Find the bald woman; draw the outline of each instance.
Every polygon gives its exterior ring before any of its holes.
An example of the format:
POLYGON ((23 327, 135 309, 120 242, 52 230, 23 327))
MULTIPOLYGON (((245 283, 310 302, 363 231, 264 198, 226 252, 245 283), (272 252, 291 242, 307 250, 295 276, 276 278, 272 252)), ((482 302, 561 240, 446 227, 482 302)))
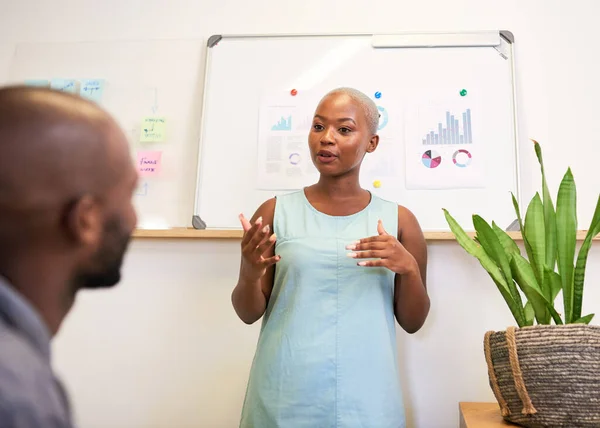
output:
POLYGON ((60 428, 72 426, 67 398, 50 367, 50 343, 73 304, 79 289, 109 287, 119 283, 121 263, 136 222, 136 214, 131 201, 138 177, 130 155, 126 138, 113 119, 97 105, 76 96, 41 88, 8 87, 0 89, 0 420, 3 428, 41 427, 60 428))
POLYGON ((320 174, 316 184, 266 200, 255 212, 250 221, 240 214, 244 235, 241 244, 241 261, 238 281, 232 293, 232 304, 240 319, 251 325, 262 317, 262 324, 243 404, 240 428, 353 428, 357 427, 402 428, 406 427, 396 337, 396 324, 412 335, 424 325, 431 304, 426 288, 427 246, 418 221, 408 208, 381 198, 360 186, 360 169, 364 158, 376 150, 379 143, 378 129, 379 113, 376 105, 367 95, 353 88, 337 88, 325 95, 316 107, 307 141, 311 160, 320 174))

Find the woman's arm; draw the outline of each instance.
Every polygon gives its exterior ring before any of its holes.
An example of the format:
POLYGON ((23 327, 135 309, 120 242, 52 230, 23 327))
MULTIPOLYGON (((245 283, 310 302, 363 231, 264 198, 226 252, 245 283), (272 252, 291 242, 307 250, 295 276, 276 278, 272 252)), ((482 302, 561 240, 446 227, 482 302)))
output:
POLYGON ((232 304, 238 316, 247 324, 251 324, 261 318, 266 309, 273 285, 275 264, 280 258, 274 255, 275 237, 272 233, 275 204, 276 199, 272 198, 263 203, 257 210, 249 222, 245 218, 241 217, 242 224, 245 230, 241 245, 241 261, 238 281, 232 293, 232 304))
POLYGON ((394 304, 394 311, 397 321, 405 331, 412 334, 418 331, 424 323, 428 315, 430 307, 430 301, 426 287, 427 259, 427 245, 420 226, 415 216, 406 208, 399 206, 398 211, 398 240, 412 257, 408 264, 408 268, 401 274, 396 274, 395 279, 394 304))

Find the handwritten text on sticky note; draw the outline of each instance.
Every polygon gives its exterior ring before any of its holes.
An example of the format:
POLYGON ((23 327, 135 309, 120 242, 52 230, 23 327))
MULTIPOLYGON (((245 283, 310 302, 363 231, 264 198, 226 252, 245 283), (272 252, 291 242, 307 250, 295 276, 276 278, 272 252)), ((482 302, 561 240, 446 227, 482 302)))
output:
POLYGON ((139 174, 142 176, 155 176, 160 174, 161 168, 161 163, 162 151, 140 151, 137 155, 137 163, 139 174))
POLYGON ((104 87, 104 81, 100 79, 81 79, 80 94, 81 96, 88 99, 98 103, 101 101, 103 93, 104 87))
POLYGON ((166 118, 162 117, 145 117, 142 122, 140 142, 161 142, 165 140, 166 124, 166 118))
POLYGON ((72 93, 77 93, 76 83, 77 84, 76 80, 66 79, 56 78, 58 79, 52 79, 50 84, 51 88, 60 91, 72 93))

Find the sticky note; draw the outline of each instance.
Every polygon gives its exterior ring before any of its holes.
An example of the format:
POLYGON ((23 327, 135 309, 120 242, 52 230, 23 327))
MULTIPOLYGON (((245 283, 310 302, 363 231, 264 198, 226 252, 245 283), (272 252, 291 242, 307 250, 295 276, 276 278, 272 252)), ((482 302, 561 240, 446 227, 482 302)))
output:
POLYGON ((137 155, 137 165, 140 176, 155 176, 160 174, 161 168, 161 163, 162 151, 140 151, 137 155))
POLYGON ((82 79, 80 86, 80 96, 84 97, 97 103, 101 101, 104 89, 104 80, 100 79, 82 79))
POLYGON ((148 192, 148 184, 149 183, 143 182, 139 184, 135 192, 135 195, 138 196, 147 196, 148 192))
POLYGON ((77 93, 77 82, 74 80, 57 78, 59 79, 52 79, 50 85, 51 88, 57 90, 65 92, 73 93, 77 93))
POLYGON ((25 80, 24 84, 27 86, 40 87, 48 87, 50 86, 50 82, 49 80, 37 79, 32 79, 28 80, 25 80))
POLYGON ((166 118, 162 117, 147 117, 142 120, 140 142, 161 142, 165 140, 166 132, 166 118))

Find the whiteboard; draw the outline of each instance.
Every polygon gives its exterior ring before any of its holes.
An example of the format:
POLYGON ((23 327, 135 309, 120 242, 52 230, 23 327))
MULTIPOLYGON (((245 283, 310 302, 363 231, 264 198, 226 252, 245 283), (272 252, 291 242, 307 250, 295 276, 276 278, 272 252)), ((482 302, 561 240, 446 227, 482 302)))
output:
POLYGON ((380 110, 379 148, 364 159, 360 179, 363 187, 384 198, 402 204, 414 212, 425 231, 449 231, 441 208, 446 208, 467 230, 472 230, 472 214, 477 213, 505 228, 515 220, 510 191, 519 199, 519 183, 515 84, 512 34, 503 30, 471 33, 460 33, 321 35, 213 36, 208 40, 193 224, 195 228, 220 229, 239 228, 238 213, 251 215, 262 202, 271 197, 310 185, 317 179, 306 148, 312 114, 320 97, 332 89, 342 86, 354 87, 372 97, 380 110))
POLYGON ((25 43, 17 45, 10 60, 9 77, 12 83, 23 83, 30 80, 49 80, 58 79, 73 80, 80 83, 86 79, 98 79, 104 82, 103 96, 96 101, 114 116, 128 137, 134 162, 138 163, 138 155, 145 153, 160 154, 160 167, 153 171, 141 171, 139 188, 135 191, 134 201, 138 214, 138 227, 144 229, 162 229, 191 226, 191 210, 194 202, 197 150, 198 144, 204 57, 206 41, 191 40, 157 40, 62 43, 25 43), (158 141, 142 141, 142 130, 146 118, 165 119, 163 138, 158 141))

